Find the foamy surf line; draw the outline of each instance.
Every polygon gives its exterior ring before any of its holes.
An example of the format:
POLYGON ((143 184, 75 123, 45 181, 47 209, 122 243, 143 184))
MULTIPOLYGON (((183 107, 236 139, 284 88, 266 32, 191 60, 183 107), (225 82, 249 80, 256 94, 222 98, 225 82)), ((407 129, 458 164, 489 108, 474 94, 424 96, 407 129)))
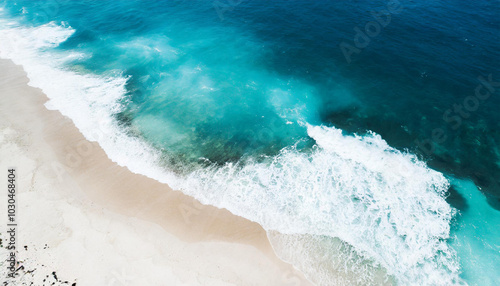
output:
POLYGON ((263 163, 247 162, 197 170, 184 177, 177 176, 160 167, 160 157, 157 151, 143 141, 129 136, 117 123, 112 116, 122 110, 120 102, 125 96, 127 79, 118 72, 104 76, 77 73, 69 69, 67 63, 75 57, 84 56, 77 53, 57 51, 53 49, 70 37, 74 32, 73 28, 51 23, 36 27, 23 27, 14 21, 2 21, 0 32, 0 57, 7 58, 24 67, 30 80, 30 85, 39 88, 50 98, 46 108, 59 110, 62 114, 72 119, 76 126, 88 140, 98 142, 113 161, 137 173, 153 178, 198 199, 203 203, 227 209, 233 213, 259 223, 266 229, 290 235, 310 235, 337 238, 346 244, 345 253, 359 256, 350 265, 339 263, 335 266, 361 275, 359 282, 369 284, 375 281, 361 261, 367 260, 386 269, 388 275, 393 276, 400 285, 447 285, 463 283, 459 277, 459 266, 455 252, 446 244, 454 211, 443 198, 449 184, 442 174, 430 169, 413 155, 403 153, 391 147, 378 135, 356 136, 344 135, 341 130, 331 127, 306 125, 308 135, 316 141, 316 146, 309 152, 299 152, 292 147, 284 149, 280 154, 263 163))

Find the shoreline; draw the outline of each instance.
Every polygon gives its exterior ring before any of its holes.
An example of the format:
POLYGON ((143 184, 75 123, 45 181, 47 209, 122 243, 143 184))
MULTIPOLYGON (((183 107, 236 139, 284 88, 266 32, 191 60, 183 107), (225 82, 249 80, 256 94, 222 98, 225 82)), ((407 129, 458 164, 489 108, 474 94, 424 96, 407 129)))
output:
POLYGON ((292 280, 298 285, 311 285, 297 269, 279 259, 274 252, 264 229, 258 224, 232 214, 226 210, 204 205, 179 191, 173 191, 166 185, 144 176, 133 173, 111 161, 97 143, 87 141, 69 119, 56 110, 48 110, 44 105, 48 99, 39 89, 28 86, 29 80, 22 68, 7 60, 0 59, 0 112, 4 120, 1 124, 2 168, 15 165, 19 170, 19 218, 21 225, 18 236, 19 244, 27 245, 27 251, 18 244, 19 258, 30 261, 32 267, 40 269, 31 273, 32 279, 39 279, 55 271, 62 281, 76 280, 77 285, 113 285, 111 281, 119 281, 117 275, 106 275, 126 268, 127 276, 135 277, 125 285, 158 285, 159 278, 168 280, 175 285, 185 283, 189 285, 263 285, 288 285, 292 280), (98 275, 93 269, 96 265, 100 268, 98 275), (157 275, 160 270, 168 274, 157 275), (117 268, 112 262, 120 264, 117 268))

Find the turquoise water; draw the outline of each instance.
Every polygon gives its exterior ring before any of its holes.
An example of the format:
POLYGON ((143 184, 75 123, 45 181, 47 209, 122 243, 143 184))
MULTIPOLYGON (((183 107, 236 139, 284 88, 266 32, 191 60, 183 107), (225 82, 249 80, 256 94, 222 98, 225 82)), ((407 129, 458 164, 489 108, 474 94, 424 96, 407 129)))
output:
POLYGON ((460 253, 467 253, 467 259, 462 260, 463 277, 473 285, 493 285, 498 284, 498 276, 490 274, 497 272, 500 261, 498 237, 500 237, 500 216, 499 212, 490 208, 485 198, 471 181, 452 179, 453 184, 457 190, 465 199, 468 210, 458 215, 452 233, 455 237, 450 244, 460 253))
MULTIPOLYGON (((115 162, 178 188, 206 203, 219 206, 287 235, 309 235, 343 243, 339 260, 327 262, 336 270, 318 280, 327 285, 340 283, 333 273, 346 271, 352 275, 341 283, 375 284, 380 275, 401 285, 498 284, 500 260, 499 222, 500 172, 500 97, 499 4, 493 0, 420 3, 402 1, 175 1, 3 1, 0 55, 23 65, 33 85, 42 88, 51 100, 47 106, 69 116, 88 139, 98 141, 115 162)), ((296 256, 283 252, 281 256, 316 259, 311 249, 296 256)), ((301 267, 315 281, 315 269, 301 267)))

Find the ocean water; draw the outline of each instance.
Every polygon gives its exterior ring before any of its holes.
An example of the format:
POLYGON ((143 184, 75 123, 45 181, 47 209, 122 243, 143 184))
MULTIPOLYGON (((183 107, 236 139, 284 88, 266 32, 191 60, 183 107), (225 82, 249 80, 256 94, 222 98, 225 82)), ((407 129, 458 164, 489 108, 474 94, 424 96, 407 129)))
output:
POLYGON ((314 1, 310 0, 286 1, 70 1, 66 0, 6 1, 0 3, 0 55, 24 66, 32 85, 41 88, 50 98, 47 106, 68 116, 89 140, 97 141, 115 163, 170 185, 208 204, 222 207, 264 226, 278 255, 303 271, 310 280, 320 285, 500 285, 500 84, 500 6, 496 0, 466 1, 314 1))

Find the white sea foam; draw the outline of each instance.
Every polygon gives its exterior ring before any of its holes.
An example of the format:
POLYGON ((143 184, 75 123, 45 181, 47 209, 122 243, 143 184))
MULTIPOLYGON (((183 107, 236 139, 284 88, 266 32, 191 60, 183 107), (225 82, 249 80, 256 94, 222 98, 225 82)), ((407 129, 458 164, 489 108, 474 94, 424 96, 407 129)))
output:
POLYGON ((316 140, 316 148, 310 153, 301 153, 292 148, 285 149, 269 163, 249 163, 239 166, 230 164, 210 171, 203 170, 192 173, 187 181, 185 192, 198 198, 204 203, 208 203, 229 209, 234 213, 260 223, 268 230, 275 230, 285 234, 309 234, 336 237, 353 246, 357 253, 367 259, 373 259, 388 270, 400 283, 407 284, 448 285, 457 280, 458 266, 454 253, 446 244, 450 229, 449 224, 454 211, 442 197, 448 186, 448 182, 441 174, 428 168, 413 155, 402 153, 390 147, 379 135, 373 134, 362 137, 343 135, 341 130, 331 127, 307 126, 309 136, 316 140))
MULTIPOLYGON (((308 235, 338 238, 361 258, 358 262, 374 261, 387 270, 402 285, 447 285, 459 283, 459 267, 455 254, 447 244, 453 210, 442 197, 449 184, 442 174, 428 168, 414 156, 392 148, 379 136, 373 133, 365 136, 345 135, 337 128, 306 125, 308 135, 317 142, 312 152, 299 152, 292 147, 285 149, 277 156, 268 158, 267 162, 247 162, 243 164, 227 164, 222 167, 199 170, 181 178, 159 167, 159 155, 146 143, 129 136, 113 119, 113 114, 121 110, 120 103, 126 93, 125 86, 127 79, 117 73, 103 76, 81 74, 63 67, 64 62, 73 55, 51 50, 72 35, 73 29, 52 23, 37 27, 20 27, 15 23, 3 21, 0 25, 0 57, 8 58, 23 66, 30 79, 30 85, 40 88, 50 97, 47 108, 59 110, 73 121, 87 139, 98 142, 112 160, 136 173, 140 173, 168 184, 205 203, 225 208, 236 214, 257 222, 269 231, 278 231, 286 235, 308 235)), ((362 283, 374 283, 376 275, 368 276, 362 283)), ((338 263, 331 267, 347 267, 338 263)))

